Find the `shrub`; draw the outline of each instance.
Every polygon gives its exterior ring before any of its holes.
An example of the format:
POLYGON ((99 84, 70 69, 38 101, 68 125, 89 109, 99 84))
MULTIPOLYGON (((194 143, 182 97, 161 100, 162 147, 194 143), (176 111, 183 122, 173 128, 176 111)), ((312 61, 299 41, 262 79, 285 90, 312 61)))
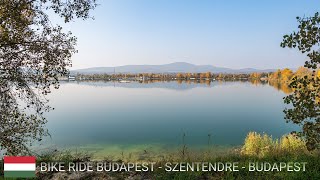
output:
POLYGON ((279 154, 293 154, 297 155, 301 153, 306 153, 307 151, 306 145, 304 140, 293 134, 285 135, 280 138, 280 140, 276 139, 274 140, 271 138, 273 137, 266 134, 262 134, 262 135, 256 132, 249 132, 246 138, 243 146, 241 150, 241 154, 245 155, 261 157, 264 157, 268 155, 272 155, 276 153, 279 154))
POLYGON ((304 140, 294 134, 288 134, 290 135, 286 135, 282 136, 281 140, 280 141, 280 147, 281 151, 283 151, 287 153, 290 153, 295 154, 303 152, 307 152, 306 144, 304 140))
POLYGON ((275 143, 273 142, 272 137, 265 134, 260 135, 259 133, 253 132, 249 132, 245 140, 245 143, 241 150, 242 154, 246 155, 262 157, 271 152, 274 148, 275 147, 273 147, 275 143))

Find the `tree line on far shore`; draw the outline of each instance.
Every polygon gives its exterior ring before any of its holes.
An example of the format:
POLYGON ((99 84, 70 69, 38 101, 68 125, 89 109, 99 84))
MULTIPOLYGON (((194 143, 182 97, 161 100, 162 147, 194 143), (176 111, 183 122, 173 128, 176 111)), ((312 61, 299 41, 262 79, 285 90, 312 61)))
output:
POLYGON ((320 78, 320 70, 314 72, 309 69, 304 67, 299 67, 295 72, 291 69, 287 68, 281 70, 279 69, 274 72, 264 72, 242 73, 216 73, 212 72, 194 73, 187 72, 183 73, 124 73, 110 74, 106 73, 100 74, 83 74, 79 73, 75 75, 77 80, 119 80, 123 79, 140 80, 261 80, 278 81, 282 83, 289 83, 292 78, 296 76, 299 77, 310 76, 314 73, 320 78))

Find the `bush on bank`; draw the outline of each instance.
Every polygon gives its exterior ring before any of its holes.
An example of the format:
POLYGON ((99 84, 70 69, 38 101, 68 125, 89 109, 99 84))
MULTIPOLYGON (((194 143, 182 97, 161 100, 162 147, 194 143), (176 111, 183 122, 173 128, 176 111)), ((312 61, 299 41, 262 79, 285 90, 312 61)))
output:
POLYGON ((307 149, 305 141, 299 137, 294 134, 290 134, 282 136, 280 139, 274 139, 270 136, 266 134, 260 134, 256 132, 249 132, 244 142, 244 144, 242 148, 241 149, 241 154, 250 156, 263 157, 267 156, 284 155, 292 155, 307 154, 309 153, 307 149))

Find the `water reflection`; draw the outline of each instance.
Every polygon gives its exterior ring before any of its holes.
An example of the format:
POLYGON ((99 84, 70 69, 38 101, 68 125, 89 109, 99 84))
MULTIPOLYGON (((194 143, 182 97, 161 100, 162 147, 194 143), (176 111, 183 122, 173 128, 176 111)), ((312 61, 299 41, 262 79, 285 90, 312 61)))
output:
POLYGON ((95 86, 112 86, 116 87, 139 88, 153 88, 158 87, 172 89, 181 90, 185 90, 194 88, 199 87, 211 87, 215 85, 222 85, 225 83, 235 82, 240 83, 246 83, 250 82, 251 84, 256 86, 263 85, 268 85, 286 94, 289 94, 293 92, 293 89, 289 87, 289 83, 285 83, 280 81, 274 80, 269 81, 256 79, 248 80, 213 80, 215 81, 202 79, 198 80, 189 80, 191 79, 185 80, 180 79, 178 80, 166 80, 166 81, 154 79, 153 80, 137 81, 133 81, 130 83, 120 83, 117 81, 101 81, 103 80, 78 81, 73 83, 95 86))
POLYGON ((297 129, 294 125, 285 123, 283 111, 285 106, 282 99, 285 95, 282 91, 278 91, 267 82, 255 81, 208 81, 204 80, 174 81, 154 81, 138 81, 127 83, 123 83, 108 81, 94 81, 66 82, 62 83, 61 88, 50 95, 51 105, 57 109, 49 113, 47 126, 53 138, 45 142, 60 147, 81 147, 85 149, 93 149, 101 153, 113 147, 121 147, 125 149, 129 147, 145 146, 152 147, 156 146, 164 148, 180 146, 181 141, 181 135, 185 133, 188 147, 201 147, 207 144, 208 133, 212 135, 212 144, 223 146, 241 145, 245 137, 249 131, 265 132, 276 138, 297 129))
POLYGON ((269 83, 268 84, 276 89, 285 93, 285 94, 289 94, 293 92, 293 89, 289 87, 289 83, 282 83, 278 81, 269 81, 269 83))

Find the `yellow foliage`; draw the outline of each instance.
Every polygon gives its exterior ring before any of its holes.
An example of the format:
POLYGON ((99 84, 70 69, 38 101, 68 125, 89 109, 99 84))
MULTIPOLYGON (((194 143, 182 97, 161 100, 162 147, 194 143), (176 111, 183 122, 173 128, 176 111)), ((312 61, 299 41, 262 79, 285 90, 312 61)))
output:
POLYGON ((206 72, 206 78, 211 78, 212 76, 211 72, 206 72))
POLYGON ((181 73, 178 73, 176 77, 179 78, 183 78, 185 76, 181 73))
POLYGON ((270 79, 275 79, 276 80, 280 78, 281 76, 281 70, 278 69, 278 70, 270 75, 270 79))
POLYGON ((308 68, 304 67, 299 67, 295 73, 296 76, 303 77, 307 75, 307 76, 311 74, 311 72, 308 68))
POLYGON ((293 73, 290 69, 286 68, 282 70, 281 73, 281 80, 285 82, 288 82, 290 79, 291 81, 291 79, 293 75, 293 73))
POLYGON ((289 84, 283 83, 281 85, 280 83, 280 88, 285 94, 289 94, 293 92, 293 88, 292 90, 288 85, 289 84))
POLYGON ((243 147, 241 152, 246 155, 258 156, 260 157, 264 156, 269 153, 273 148, 271 147, 273 144, 272 140, 273 141, 271 136, 269 136, 266 134, 260 135, 259 133, 253 132, 249 132, 245 140, 245 143, 243 147))
POLYGON ((260 73, 254 72, 256 73, 251 73, 250 76, 251 79, 260 79, 261 77, 261 73, 260 73))
POLYGON ((280 142, 278 139, 273 140, 272 136, 270 136, 266 134, 262 134, 262 135, 256 132, 249 132, 246 138, 243 146, 241 150, 241 153, 245 155, 253 156, 262 157, 269 155, 273 153, 298 154, 302 152, 307 152, 307 149, 304 140, 300 138, 295 135, 291 134, 283 136, 280 138, 280 142))
POLYGON ((288 152, 297 153, 295 152, 307 151, 305 144, 305 142, 300 138, 295 135, 291 134, 290 134, 286 136, 282 136, 282 137, 280 141, 280 149, 285 151, 288 152))

